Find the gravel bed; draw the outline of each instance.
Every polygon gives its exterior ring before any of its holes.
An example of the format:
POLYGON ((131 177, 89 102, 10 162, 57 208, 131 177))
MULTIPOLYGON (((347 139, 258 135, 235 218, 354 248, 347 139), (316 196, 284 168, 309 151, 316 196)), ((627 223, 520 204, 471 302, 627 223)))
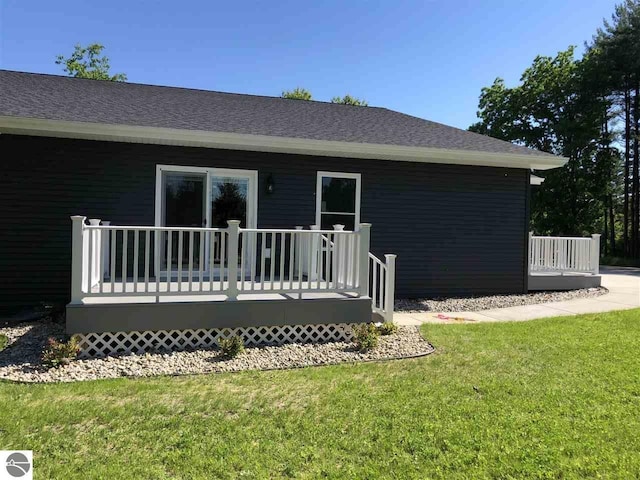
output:
POLYGON ((319 344, 289 344, 278 346, 254 347, 246 348, 245 352, 234 359, 222 359, 217 349, 122 355, 86 360, 76 360, 65 366, 47 369, 40 363, 40 354, 48 337, 62 335, 63 329, 62 325, 50 323, 32 323, 15 327, 0 328, 0 333, 7 335, 12 343, 0 354, 0 378, 23 382, 68 382, 123 377, 147 377, 159 375, 174 375, 292 368, 360 361, 383 360, 421 356, 431 353, 435 350, 420 334, 417 327, 400 326, 396 335, 381 336, 378 348, 366 353, 360 353, 354 350, 352 342, 335 342, 319 344))
POLYGON ((579 298, 596 297, 609 292, 605 287, 566 291, 551 291, 523 294, 483 296, 460 298, 436 298, 395 300, 395 311, 414 312, 434 311, 439 312, 453 312, 474 311, 528 305, 569 300, 579 298))

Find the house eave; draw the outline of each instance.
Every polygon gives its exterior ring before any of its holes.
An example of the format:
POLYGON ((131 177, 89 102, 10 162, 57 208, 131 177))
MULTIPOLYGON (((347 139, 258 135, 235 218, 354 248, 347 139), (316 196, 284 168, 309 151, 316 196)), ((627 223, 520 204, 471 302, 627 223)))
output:
POLYGON ((430 163, 439 163, 544 170, 560 167, 566 163, 566 158, 547 155, 535 155, 473 151, 463 150, 333 141, 207 131, 69 121, 9 116, 0 116, 0 133, 92 140, 213 148, 310 155, 430 163))

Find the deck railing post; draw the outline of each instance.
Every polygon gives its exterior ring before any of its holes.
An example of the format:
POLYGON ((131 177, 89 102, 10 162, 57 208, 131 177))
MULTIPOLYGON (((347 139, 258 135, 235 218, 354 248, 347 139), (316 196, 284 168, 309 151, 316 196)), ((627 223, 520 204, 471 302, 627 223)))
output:
POLYGON ((370 240, 371 223, 360 223, 358 231, 359 246, 358 253, 359 257, 358 260, 358 292, 360 296, 368 296, 369 272, 369 262, 370 240))
POLYGON ((71 277, 71 303, 77 304, 82 302, 83 284, 83 280, 84 234, 84 229, 86 217, 77 215, 70 217, 72 221, 72 254, 71 277))
MULTIPOLYGON (((304 260, 304 254, 303 250, 304 246, 302 242, 301 234, 296 233, 292 237, 292 241, 293 239, 295 244, 294 257, 294 273, 299 271, 300 262, 302 262, 302 270, 304 274, 304 266, 306 263, 304 260)), ((304 227, 302 226, 295 226, 295 230, 302 231, 304 227)))
POLYGON ((527 247, 528 249, 527 253, 528 265, 528 275, 531 275, 532 267, 534 260, 533 236, 533 232, 531 230, 529 233, 528 239, 528 243, 527 247))
POLYGON ((395 297, 395 273, 396 255, 392 254, 385 254, 386 274, 384 300, 385 320, 389 322, 393 321, 395 297))
MULTIPOLYGON (((346 244, 344 235, 334 234, 334 269, 335 280, 334 288, 346 288, 346 270, 345 245, 346 244)), ((335 232, 340 232, 344 231, 345 225, 341 224, 335 224, 333 227, 335 232)))
MULTIPOLYGON (((320 238, 319 234, 310 234, 310 248, 309 254, 312 255, 311 260, 311 272, 308 272, 308 277, 309 281, 317 281, 319 277, 317 273, 318 271, 318 250, 320 247, 320 238)), ((310 225, 310 230, 318 230, 320 229, 319 225, 310 225)), ((309 283, 309 289, 311 286, 309 283)))
POLYGON ((228 220, 228 246, 227 250, 228 260, 228 285, 227 296, 229 300, 237 300, 238 290, 238 256, 239 232, 240 220, 228 220))
MULTIPOLYGON (((102 260, 103 266, 102 271, 105 277, 109 278, 110 274, 109 270, 110 256, 110 230, 100 230, 102 253, 102 260)), ((110 226, 111 222, 102 220, 100 225, 106 226, 110 226)), ((104 278, 101 278, 100 281, 104 281, 104 278)))
POLYGON ((591 252, 590 250, 591 258, 591 264, 592 272, 595 276, 599 274, 599 268, 600 246, 600 240, 601 234, 594 234, 590 237, 592 238, 591 245, 591 252))
MULTIPOLYGON (((101 260, 101 230, 90 230, 89 235, 91 238, 89 242, 90 247, 89 256, 90 267, 89 270, 87 286, 87 292, 91 292, 92 287, 99 281, 99 271, 101 260)), ((101 221, 100 219, 89 219, 88 221, 90 226, 99 226, 101 221)))

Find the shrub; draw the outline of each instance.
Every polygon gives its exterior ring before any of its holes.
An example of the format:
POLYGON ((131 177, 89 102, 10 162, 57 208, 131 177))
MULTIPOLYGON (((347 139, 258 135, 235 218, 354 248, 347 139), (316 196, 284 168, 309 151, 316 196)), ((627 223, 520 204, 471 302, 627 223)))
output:
POLYGON ((9 342, 9 340, 7 336, 3 334, 0 334, 0 351, 4 350, 7 346, 9 342))
POLYGON ((354 342, 357 350, 362 353, 367 352, 378 346, 379 333, 377 327, 372 323, 365 324, 360 324, 353 327, 354 337, 354 342))
POLYGON ((78 338, 76 336, 72 336, 68 341, 59 341, 54 338, 49 338, 46 346, 42 354, 42 361, 44 365, 50 368, 68 364, 77 357, 80 350, 78 338))
POLYGON ((234 358, 240 354, 244 351, 244 343, 241 337, 237 336, 233 336, 225 339, 221 339, 220 344, 221 352, 224 357, 229 358, 234 358))
POLYGON ((384 336, 394 334, 398 331, 398 327, 395 323, 391 322, 385 322, 378 326, 378 330, 379 334, 384 336))

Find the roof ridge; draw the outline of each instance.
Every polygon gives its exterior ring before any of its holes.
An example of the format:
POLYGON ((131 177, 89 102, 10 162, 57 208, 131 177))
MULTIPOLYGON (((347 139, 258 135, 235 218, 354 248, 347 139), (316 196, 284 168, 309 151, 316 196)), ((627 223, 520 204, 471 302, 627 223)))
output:
POLYGON ((107 80, 87 78, 75 77, 60 74, 37 72, 28 72, 16 70, 0 69, 0 72, 5 72, 30 75, 51 77, 76 81, 99 82, 108 82, 114 84, 120 84, 141 86, 146 87, 163 88, 177 90, 200 92, 213 93, 224 95, 241 96, 263 98, 277 100, 282 100, 301 101, 345 107, 359 107, 391 110, 384 107, 364 105, 355 105, 339 103, 329 101, 310 99, 312 100, 284 98, 286 97, 248 93, 230 92, 200 88, 144 83, 126 81, 124 82, 119 82, 107 80))

